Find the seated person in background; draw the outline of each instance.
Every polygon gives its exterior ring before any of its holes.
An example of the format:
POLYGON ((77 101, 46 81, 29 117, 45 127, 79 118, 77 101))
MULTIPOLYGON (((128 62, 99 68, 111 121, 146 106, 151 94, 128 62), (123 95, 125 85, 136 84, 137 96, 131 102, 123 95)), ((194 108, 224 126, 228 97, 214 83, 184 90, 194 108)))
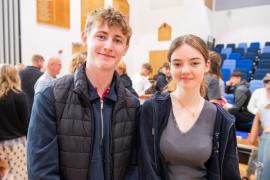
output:
MULTIPOLYGON (((264 84, 264 88, 262 88, 256 89, 252 94, 249 103, 247 107, 249 111, 250 112, 255 115, 260 107, 264 107, 268 104, 270 103, 270 74, 267 74, 263 79, 264 84)), ((252 174, 255 174, 256 168, 256 166, 254 162, 257 160, 258 154, 258 150, 253 148, 249 158, 248 165, 245 176, 242 177, 243 180, 248 180, 252 174)))
POLYGON ((138 73, 134 74, 131 78, 133 84, 133 88, 134 88, 136 92, 139 96, 144 95, 146 90, 151 87, 152 84, 151 83, 148 79, 149 74, 152 72, 152 68, 150 64, 148 63, 144 63, 141 68, 140 73, 138 73))
POLYGON ((163 91, 164 89, 168 84, 170 80, 171 76, 170 67, 169 63, 165 62, 167 63, 164 63, 160 69, 160 70, 157 76, 156 83, 156 91, 163 91))
POLYGON ((225 92, 229 94, 232 93, 234 94, 234 102, 232 107, 226 109, 231 113, 231 114, 235 116, 236 120, 236 129, 238 130, 245 131, 249 132, 251 128, 248 122, 252 122, 254 115, 247 110, 247 106, 251 96, 251 93, 248 87, 249 85, 246 80, 240 81, 242 80, 242 76, 241 72, 237 71, 236 71, 231 74, 231 76, 230 80, 226 82, 226 85, 225 92))
POLYGON ((130 78, 127 74, 126 72, 127 70, 126 64, 122 61, 120 61, 117 66, 116 69, 116 70, 120 77, 125 87, 126 88, 133 94, 137 97, 138 97, 138 95, 135 90, 134 90, 132 86, 132 82, 130 78))
POLYGON ((82 53, 74 53, 71 58, 71 60, 69 68, 69 72, 72 74, 74 74, 77 69, 86 61, 86 56, 82 53))

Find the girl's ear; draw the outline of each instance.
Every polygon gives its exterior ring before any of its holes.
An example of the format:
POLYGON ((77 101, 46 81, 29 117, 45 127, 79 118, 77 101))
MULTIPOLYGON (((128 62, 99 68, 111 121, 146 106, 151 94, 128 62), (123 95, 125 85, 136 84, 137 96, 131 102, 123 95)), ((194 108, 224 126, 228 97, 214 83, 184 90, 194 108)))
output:
POLYGON ((211 64, 210 60, 207 60, 206 63, 206 67, 205 72, 208 72, 210 68, 210 62, 211 64))

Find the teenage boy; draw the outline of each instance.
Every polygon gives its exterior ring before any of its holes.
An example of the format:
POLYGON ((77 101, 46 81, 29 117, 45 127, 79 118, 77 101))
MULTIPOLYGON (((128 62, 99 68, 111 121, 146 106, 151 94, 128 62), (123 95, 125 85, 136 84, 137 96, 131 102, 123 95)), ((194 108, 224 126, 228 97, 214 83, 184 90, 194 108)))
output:
POLYGON ((110 8, 93 12, 87 19, 85 32, 82 33, 82 43, 87 46, 87 62, 79 68, 75 75, 68 75, 55 81, 53 86, 48 87, 43 91, 36 94, 28 134, 28 166, 29 180, 47 179, 52 180, 58 179, 71 180, 77 179, 82 180, 123 180, 127 174, 132 173, 128 170, 133 159, 132 156, 136 139, 137 118, 139 107, 139 102, 136 97, 126 90, 118 75, 114 71, 118 63, 125 54, 128 48, 131 34, 131 30, 125 19, 119 12, 110 8))

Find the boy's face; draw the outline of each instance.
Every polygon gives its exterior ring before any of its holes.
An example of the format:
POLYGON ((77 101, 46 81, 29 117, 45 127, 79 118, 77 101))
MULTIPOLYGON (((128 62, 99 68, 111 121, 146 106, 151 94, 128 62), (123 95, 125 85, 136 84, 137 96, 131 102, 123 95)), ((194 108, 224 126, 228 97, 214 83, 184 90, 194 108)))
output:
POLYGON ((94 24, 91 30, 88 34, 84 33, 82 34, 82 38, 83 44, 87 46, 88 56, 87 58, 88 64, 92 65, 101 70, 109 71, 113 71, 116 67, 119 62, 125 54, 128 48, 127 41, 127 37, 124 35, 119 27, 109 27, 105 22, 104 24, 98 25, 94 24))

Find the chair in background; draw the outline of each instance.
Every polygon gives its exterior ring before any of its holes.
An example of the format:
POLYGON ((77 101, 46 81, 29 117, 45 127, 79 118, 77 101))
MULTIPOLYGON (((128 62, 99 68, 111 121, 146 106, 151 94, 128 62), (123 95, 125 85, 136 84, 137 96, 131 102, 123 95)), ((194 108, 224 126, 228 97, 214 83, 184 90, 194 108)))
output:
POLYGON ((265 46, 262 51, 262 53, 270 53, 270 46, 265 46))
POLYGON ((251 42, 249 47, 251 48, 260 49, 260 42, 251 42))
POLYGON ((232 52, 232 48, 224 48, 221 50, 221 54, 226 54, 228 58, 232 52))
POLYGON ((253 79, 258 80, 262 80, 265 75, 270 72, 270 69, 258 68, 257 68, 254 74, 253 79))
POLYGON ((232 52, 229 57, 229 59, 234 59, 238 61, 241 57, 241 54, 237 52, 232 52))
POLYGON ((270 59, 260 59, 260 61, 258 63, 257 68, 260 69, 269 69, 269 73, 270 71, 270 59))
POLYGON ((260 88, 263 88, 264 87, 263 82, 262 80, 251 80, 249 84, 249 89, 251 92, 252 94, 256 89, 260 88))
POLYGON ((222 67, 221 72, 224 82, 228 81, 230 79, 231 71, 230 69, 223 68, 222 67))
POLYGON ((268 42, 265 42, 265 46, 270 46, 270 41, 266 41, 268 42))
POLYGON ((260 59, 270 59, 270 52, 268 53, 263 53, 260 55, 260 59))
POLYGON ((232 59, 228 59, 224 60, 222 67, 222 68, 226 69, 230 69, 230 73, 231 73, 235 70, 236 66, 236 60, 232 59))
POLYGON ((231 51, 234 53, 240 53, 241 57, 245 54, 245 49, 243 48, 236 48, 231 51))
POLYGON ((247 47, 248 49, 248 44, 246 42, 242 42, 238 44, 238 48, 243 48, 245 51, 246 52, 247 47))
POLYGON ((235 44, 234 43, 231 43, 227 44, 228 45, 225 47, 230 48, 233 50, 235 48, 235 44))

